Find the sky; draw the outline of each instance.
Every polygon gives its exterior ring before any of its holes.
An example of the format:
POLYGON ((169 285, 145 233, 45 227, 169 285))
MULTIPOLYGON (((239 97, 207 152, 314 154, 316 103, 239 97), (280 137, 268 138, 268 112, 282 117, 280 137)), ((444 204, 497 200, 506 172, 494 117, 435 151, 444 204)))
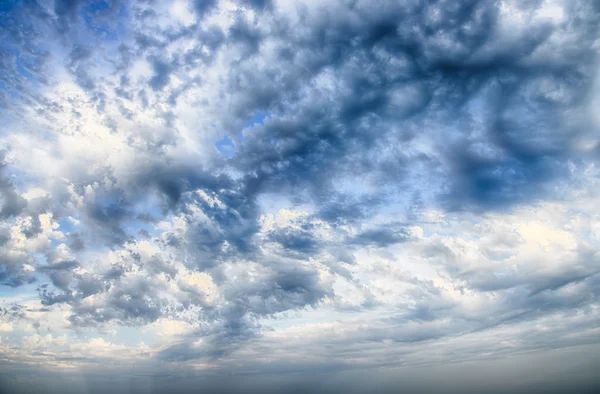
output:
POLYGON ((586 393, 600 388, 600 8, 596 0, 6 0, 0 2, 0 393, 352 393, 586 393))

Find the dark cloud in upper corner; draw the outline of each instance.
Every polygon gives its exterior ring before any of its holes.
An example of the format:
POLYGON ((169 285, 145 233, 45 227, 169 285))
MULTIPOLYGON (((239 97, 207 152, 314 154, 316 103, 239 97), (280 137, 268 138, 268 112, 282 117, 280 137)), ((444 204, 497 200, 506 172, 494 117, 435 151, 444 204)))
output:
POLYGON ((502 41, 497 4, 483 1, 452 2, 442 1, 412 7, 384 1, 379 8, 369 8, 358 2, 348 9, 341 6, 336 14, 324 8, 328 23, 315 22, 307 18, 301 35, 291 26, 278 31, 282 39, 270 42, 278 49, 293 48, 293 57, 281 57, 261 73, 251 59, 241 65, 237 74, 251 84, 230 94, 239 97, 240 112, 249 113, 267 109, 286 112, 284 103, 293 103, 293 114, 270 120, 252 131, 251 137, 238 146, 232 162, 239 170, 248 172, 248 187, 253 190, 310 190, 314 197, 333 195, 331 180, 349 174, 386 180, 388 189, 398 190, 414 165, 433 166, 430 174, 444 184, 438 195, 440 204, 450 210, 466 208, 494 209, 550 195, 552 181, 568 178, 567 162, 575 153, 569 149, 579 132, 566 132, 562 114, 577 108, 589 94, 595 59, 592 48, 598 26, 598 14, 581 12, 575 6, 566 8, 569 17, 581 20, 582 29, 569 25, 551 25, 541 22, 524 28, 520 39, 502 41), (316 89, 311 99, 305 102, 296 98, 296 89, 306 88, 326 69, 334 71, 330 76, 341 88, 321 96, 316 89), (559 48, 566 56, 550 60, 537 55, 565 30, 577 37, 577 47, 559 48), (415 146, 411 142, 421 132, 439 142, 433 154, 411 153, 415 146), (480 130, 468 111, 471 106, 480 106, 484 112, 484 130, 480 130), (418 129, 408 139, 397 134, 403 127, 389 127, 394 124, 418 129), (390 151, 396 142, 404 145, 399 153, 382 157, 381 152, 390 151), (361 13, 360 22, 351 22, 343 16, 350 12, 361 13), (424 123, 434 119, 440 122, 438 129, 424 123), (432 18, 434 8, 440 17, 432 18))

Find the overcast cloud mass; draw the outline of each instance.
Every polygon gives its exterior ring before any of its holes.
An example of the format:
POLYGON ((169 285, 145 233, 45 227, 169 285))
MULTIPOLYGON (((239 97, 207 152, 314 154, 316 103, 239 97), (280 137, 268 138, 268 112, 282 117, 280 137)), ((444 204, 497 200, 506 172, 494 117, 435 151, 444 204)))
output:
POLYGON ((0 393, 412 393, 591 392, 600 387, 600 3, 595 0, 89 0, 0 0, 0 393))

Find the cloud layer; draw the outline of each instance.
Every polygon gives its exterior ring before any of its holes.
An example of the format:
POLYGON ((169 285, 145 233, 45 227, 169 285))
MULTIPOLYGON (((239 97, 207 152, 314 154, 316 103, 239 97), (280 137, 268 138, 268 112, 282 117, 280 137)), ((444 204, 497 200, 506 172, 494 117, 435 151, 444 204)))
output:
MULTIPOLYGON (((589 368, 561 369, 544 352, 558 352, 566 358, 599 362, 585 347, 598 345, 600 310, 599 152, 598 5, 588 1, 275 1, 55 1, 9 2, 0 6, 0 295, 0 383, 13 390, 33 390, 35 384, 63 389, 60 378, 79 370, 80 378, 108 385, 107 376, 122 376, 114 391, 189 390, 201 381, 210 390, 238 390, 223 377, 234 375, 251 390, 369 390, 395 387, 394 370, 407 379, 406 391, 505 390, 503 380, 469 381, 468 364, 480 360, 483 372, 507 370, 517 389, 527 390, 533 381, 506 367, 506 359, 527 365, 529 357, 583 390, 598 384, 589 368), (426 385, 424 367, 446 382, 456 369, 456 385, 426 385), (141 375, 148 384, 128 388, 141 375), (23 377, 40 374, 36 383, 23 377)), ((541 389, 555 378, 532 369, 541 389)))

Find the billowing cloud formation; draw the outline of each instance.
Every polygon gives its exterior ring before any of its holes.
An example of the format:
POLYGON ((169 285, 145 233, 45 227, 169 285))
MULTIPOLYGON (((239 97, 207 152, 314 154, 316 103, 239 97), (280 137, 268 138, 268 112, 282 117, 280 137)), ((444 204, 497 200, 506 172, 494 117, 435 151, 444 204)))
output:
MULTIPOLYGON (((482 362, 482 370, 497 370, 510 357, 527 366, 526 352, 555 373, 528 380, 514 371, 515 390, 559 377, 583 390, 598 383, 589 369, 561 371, 543 355, 551 351, 597 363, 597 357, 582 348, 600 341, 600 240, 597 167, 599 157, 598 4, 587 1, 264 1, 55 1, 0 4, 0 278, 2 297, 0 336, 1 383, 15 392, 41 386, 64 390, 59 370, 77 368, 85 379, 107 385, 116 370, 125 380, 112 388, 125 392, 138 376, 146 377, 136 391, 189 390, 201 383, 209 390, 239 390, 222 376, 238 376, 250 390, 376 390, 364 377, 382 390, 394 387, 394 371, 403 367, 422 372, 404 373, 408 391, 477 390, 487 383, 471 380, 461 362, 482 362), (445 387, 424 384, 423 365, 445 380, 450 369, 459 382, 445 387), (39 374, 39 382, 14 378, 39 374), (324 373, 341 381, 327 383, 324 373)), ((503 391, 508 383, 491 378, 486 387, 503 391)))

